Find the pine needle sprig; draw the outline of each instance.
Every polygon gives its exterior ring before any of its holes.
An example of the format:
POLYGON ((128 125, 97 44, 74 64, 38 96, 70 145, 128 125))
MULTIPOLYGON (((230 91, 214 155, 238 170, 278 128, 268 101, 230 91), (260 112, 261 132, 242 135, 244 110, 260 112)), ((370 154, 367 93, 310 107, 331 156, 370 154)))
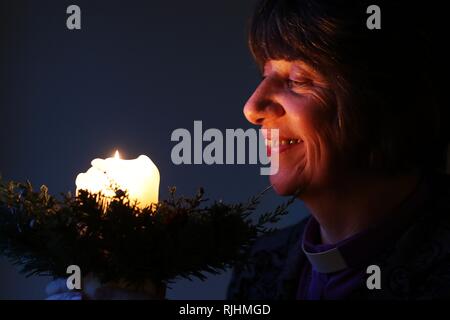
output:
POLYGON ((82 190, 75 196, 66 193, 59 199, 51 195, 44 185, 36 192, 30 182, 23 183, 13 182, 3 183, 0 179, 0 253, 19 266, 21 271, 27 275, 43 275, 57 277, 66 277, 67 266, 78 265, 84 274, 93 273, 103 282, 124 281, 132 285, 138 285, 146 280, 168 284, 176 278, 197 279, 205 280, 207 273, 216 274, 245 259, 248 250, 258 237, 274 230, 273 225, 285 215, 294 198, 279 206, 274 211, 263 213, 255 223, 250 217, 257 209, 265 190, 247 202, 229 204, 222 201, 211 201, 205 198, 204 190, 200 189, 193 197, 177 196, 175 187, 170 189, 168 198, 142 210, 121 190, 116 190, 115 196, 106 203, 102 194, 92 194, 82 190))

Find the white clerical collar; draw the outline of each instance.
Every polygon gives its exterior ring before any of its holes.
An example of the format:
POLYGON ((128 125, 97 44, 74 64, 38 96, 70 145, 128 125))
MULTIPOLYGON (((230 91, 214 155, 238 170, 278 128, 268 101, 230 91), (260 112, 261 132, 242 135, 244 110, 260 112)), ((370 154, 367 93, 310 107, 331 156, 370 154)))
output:
MULTIPOLYGON (((344 257, 340 248, 339 244, 333 245, 323 245, 317 246, 313 244, 317 238, 320 231, 319 225, 315 219, 312 216, 307 223, 304 232, 301 245, 304 253, 306 255, 314 270, 320 273, 334 273, 345 269, 349 267, 349 265, 344 257)), ((345 246, 342 242, 341 244, 345 246)))
POLYGON ((306 251, 302 243, 303 251, 307 257, 314 269, 320 273, 331 273, 340 271, 345 269, 348 267, 346 261, 337 247, 322 252, 314 253, 306 251))

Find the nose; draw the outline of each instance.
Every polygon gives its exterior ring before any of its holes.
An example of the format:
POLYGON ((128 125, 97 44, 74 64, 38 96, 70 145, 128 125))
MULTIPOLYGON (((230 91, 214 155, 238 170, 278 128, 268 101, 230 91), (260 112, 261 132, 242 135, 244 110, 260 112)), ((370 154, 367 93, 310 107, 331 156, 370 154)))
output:
POLYGON ((244 114, 248 121, 252 123, 252 124, 261 125, 266 121, 274 119, 280 117, 285 113, 284 109, 281 104, 276 101, 276 95, 274 89, 270 83, 267 78, 262 81, 255 91, 246 103, 243 110, 244 114))

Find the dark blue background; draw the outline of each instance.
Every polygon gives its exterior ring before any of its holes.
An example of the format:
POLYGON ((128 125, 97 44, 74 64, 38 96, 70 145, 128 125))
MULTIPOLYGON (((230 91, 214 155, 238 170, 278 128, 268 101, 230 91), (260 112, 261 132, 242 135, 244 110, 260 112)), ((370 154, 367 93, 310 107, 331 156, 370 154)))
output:
MULTIPOLYGON (((161 171, 161 197, 167 196, 167 186, 176 185, 180 193, 193 194, 199 186, 204 186, 210 198, 221 198, 227 201, 243 201, 266 187, 269 183, 267 177, 259 176, 259 165, 208 166, 204 165, 176 166, 171 163, 170 152, 174 144, 170 140, 171 132, 177 128, 187 128, 192 132, 193 120, 202 120, 204 128, 251 128, 243 116, 242 107, 259 80, 259 73, 246 47, 246 26, 254 1, 226 0, 166 1, 162 0, 104 1, 48 1, 2 0, 0 5, 1 31, 0 74, 0 171, 5 179, 24 180, 28 179, 36 185, 47 184, 53 194, 74 190, 75 176, 89 167, 91 159, 111 156, 115 149, 119 149, 125 158, 134 158, 141 154, 149 155, 161 171), (80 5, 82 12, 82 31, 69 31, 66 27, 66 8, 71 4, 80 5)), ((44 288, 49 279, 43 278, 25 278, 4 259, 0 257, 0 299, 21 298, 44 298, 44 288)), ((225 297, 225 290, 230 276, 229 272, 221 276, 211 276, 206 282, 178 280, 168 292, 168 297, 174 299, 220 299, 225 297)), ((282 221, 281 225, 295 223, 306 211, 298 202, 292 207, 290 215, 282 221)), ((268 209, 285 200, 271 193, 261 208, 268 209)))

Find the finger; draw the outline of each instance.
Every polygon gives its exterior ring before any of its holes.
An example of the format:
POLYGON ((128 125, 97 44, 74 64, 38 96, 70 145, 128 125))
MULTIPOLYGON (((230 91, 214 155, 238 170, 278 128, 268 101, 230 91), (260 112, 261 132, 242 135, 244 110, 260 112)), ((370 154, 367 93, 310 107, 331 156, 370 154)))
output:
POLYGON ((46 290, 46 294, 50 296, 58 293, 62 293, 68 291, 67 284, 67 280, 64 278, 59 278, 55 280, 50 282, 46 287, 45 292, 46 290))
POLYGON ((46 298, 46 300, 82 300, 82 294, 79 292, 64 292, 66 293, 61 293, 52 295, 46 298))

